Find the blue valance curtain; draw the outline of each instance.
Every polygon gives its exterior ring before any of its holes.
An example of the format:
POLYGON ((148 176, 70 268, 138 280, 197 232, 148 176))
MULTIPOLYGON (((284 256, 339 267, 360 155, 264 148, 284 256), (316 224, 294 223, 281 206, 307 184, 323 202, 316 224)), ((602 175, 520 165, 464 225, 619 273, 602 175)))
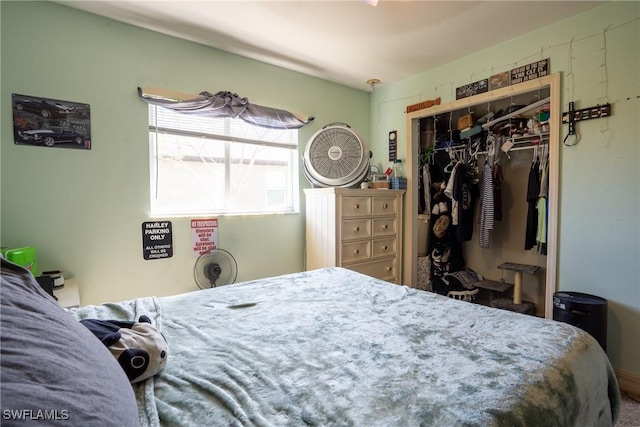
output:
POLYGON ((143 86, 138 88, 138 93, 141 99, 148 103, 170 109, 179 113, 194 114, 212 117, 223 117, 238 118, 253 125, 273 129, 297 129, 307 124, 315 118, 296 114, 285 110, 253 104, 245 97, 241 97, 234 93, 226 91, 221 91, 214 94, 205 91, 198 95, 194 95, 143 86))

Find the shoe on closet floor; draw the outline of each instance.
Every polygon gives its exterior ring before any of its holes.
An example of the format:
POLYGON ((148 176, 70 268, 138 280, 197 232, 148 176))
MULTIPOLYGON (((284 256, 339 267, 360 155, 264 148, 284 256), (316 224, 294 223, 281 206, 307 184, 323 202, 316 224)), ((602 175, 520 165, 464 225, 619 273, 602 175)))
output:
POLYGON ((473 302, 476 298, 476 296, 479 292, 479 288, 474 290, 456 291, 452 291, 448 292, 447 296, 451 298, 468 302, 473 302))

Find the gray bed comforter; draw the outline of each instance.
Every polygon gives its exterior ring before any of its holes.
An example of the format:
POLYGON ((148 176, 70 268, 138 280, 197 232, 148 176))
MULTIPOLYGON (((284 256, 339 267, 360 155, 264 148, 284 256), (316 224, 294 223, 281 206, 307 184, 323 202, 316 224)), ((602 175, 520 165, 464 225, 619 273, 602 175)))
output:
POLYGON ((146 426, 405 426, 612 426, 619 409, 619 391, 612 367, 596 340, 581 330, 566 324, 449 299, 435 294, 391 284, 341 268, 326 268, 163 298, 147 298, 70 310, 78 319, 89 318, 132 320, 145 313, 154 321, 169 343, 170 355, 164 372, 136 387, 141 423, 146 426))

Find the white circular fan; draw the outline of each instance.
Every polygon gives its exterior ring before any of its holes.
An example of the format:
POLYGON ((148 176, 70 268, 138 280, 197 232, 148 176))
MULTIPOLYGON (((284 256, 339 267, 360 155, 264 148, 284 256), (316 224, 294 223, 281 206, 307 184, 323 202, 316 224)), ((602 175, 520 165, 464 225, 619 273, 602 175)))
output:
POLYGON ((232 254, 223 249, 217 248, 209 251, 199 256, 194 265, 194 276, 196 283, 200 289, 205 289, 234 283, 237 277, 237 263, 232 254))
POLYGON ((313 186, 322 187, 356 187, 363 181, 369 171, 369 161, 371 154, 365 141, 345 123, 331 123, 319 130, 309 139, 304 152, 304 174, 313 186))

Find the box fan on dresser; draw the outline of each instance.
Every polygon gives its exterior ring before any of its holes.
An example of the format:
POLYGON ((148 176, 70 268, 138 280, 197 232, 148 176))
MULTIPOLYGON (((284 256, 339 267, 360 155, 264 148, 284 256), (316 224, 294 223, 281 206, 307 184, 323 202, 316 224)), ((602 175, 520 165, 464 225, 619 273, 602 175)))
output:
POLYGON ((395 283, 401 283, 402 225, 402 200, 403 190, 373 190, 357 188, 368 173, 371 154, 365 141, 346 124, 331 123, 318 131, 308 141, 304 155, 304 172, 311 184, 317 188, 305 189, 306 203, 306 269, 310 270, 325 267, 343 267, 395 283))

